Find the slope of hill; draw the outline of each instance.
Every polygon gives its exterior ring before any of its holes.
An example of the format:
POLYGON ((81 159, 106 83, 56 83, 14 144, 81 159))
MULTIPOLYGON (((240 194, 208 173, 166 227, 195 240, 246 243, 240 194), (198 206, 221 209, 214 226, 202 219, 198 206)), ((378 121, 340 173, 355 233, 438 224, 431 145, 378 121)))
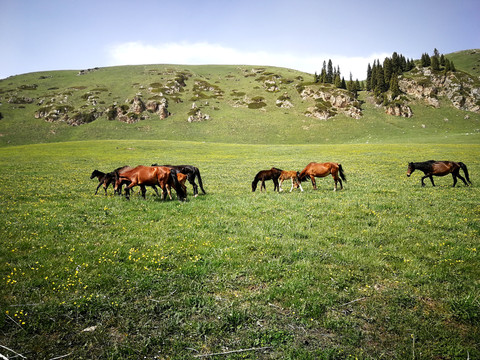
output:
MULTIPOLYGON (((384 108, 369 102, 367 94, 361 94, 358 101, 345 91, 326 85, 312 83, 313 75, 285 68, 241 66, 207 66, 145 65, 89 69, 80 71, 55 71, 20 75, 0 81, 0 145, 66 141, 88 139, 157 139, 259 144, 300 143, 431 142, 478 143, 480 135, 480 117, 478 113, 456 109, 447 101, 440 101, 434 108, 420 99, 410 99, 409 103, 415 116, 407 118, 386 115, 384 108)), ((470 62, 457 60, 460 68, 470 67, 470 62)))

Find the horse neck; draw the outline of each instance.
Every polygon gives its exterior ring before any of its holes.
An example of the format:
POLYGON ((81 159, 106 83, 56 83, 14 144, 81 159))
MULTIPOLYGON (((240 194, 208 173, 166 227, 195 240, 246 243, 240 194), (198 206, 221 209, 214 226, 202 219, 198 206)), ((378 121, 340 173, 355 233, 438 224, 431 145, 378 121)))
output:
POLYGON ((433 164, 432 162, 421 162, 417 163, 413 163, 414 170, 415 169, 423 171, 427 170, 427 171, 431 169, 433 164))

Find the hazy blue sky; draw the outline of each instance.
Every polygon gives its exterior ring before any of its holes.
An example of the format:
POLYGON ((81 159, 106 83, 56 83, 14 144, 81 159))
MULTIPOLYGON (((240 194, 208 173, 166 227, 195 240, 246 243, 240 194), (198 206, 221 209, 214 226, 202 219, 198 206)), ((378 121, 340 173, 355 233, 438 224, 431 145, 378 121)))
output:
POLYGON ((367 65, 375 59, 383 60, 395 51, 409 58, 418 59, 425 52, 432 54, 435 47, 444 54, 461 50, 480 48, 480 0, 393 0, 332 0, 328 1, 314 0, 246 0, 242 1, 228 0, 140 0, 134 1, 114 0, 0 0, 0 79, 13 75, 44 70, 82 69, 115 65, 164 63, 187 64, 241 64, 282 66, 313 73, 321 70, 323 62, 332 59, 334 66, 339 66, 342 74, 347 80, 351 71, 355 80, 365 78, 367 65))

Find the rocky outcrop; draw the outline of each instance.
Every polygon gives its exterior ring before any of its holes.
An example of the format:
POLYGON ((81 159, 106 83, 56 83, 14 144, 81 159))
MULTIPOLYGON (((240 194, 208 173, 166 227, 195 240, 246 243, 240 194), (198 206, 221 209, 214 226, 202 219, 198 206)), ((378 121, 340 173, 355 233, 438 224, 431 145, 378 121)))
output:
POLYGON ((407 105, 399 103, 394 103, 387 105, 385 108, 385 112, 390 115, 401 117, 410 118, 414 115, 410 107, 407 105))
POLYGON ((148 101, 146 105, 146 110, 152 113, 154 113, 158 115, 160 119, 164 119, 171 115, 169 111, 168 110, 168 102, 166 98, 162 98, 160 101, 152 100, 148 101))
POLYGON ((187 120, 190 123, 195 122, 199 122, 203 121, 210 120, 210 116, 207 114, 202 113, 200 109, 196 107, 195 107, 189 112, 189 116, 187 120))
POLYGON ((276 100, 276 106, 280 108, 289 109, 293 107, 290 96, 289 95, 286 91, 283 95, 276 100))
POLYGON ((317 102, 317 106, 308 109, 308 112, 304 115, 321 119, 327 119, 330 117, 334 116, 338 113, 343 113, 348 116, 357 119, 361 119, 362 113, 358 101, 351 95, 347 92, 338 90, 331 91, 315 90, 309 87, 307 87, 300 92, 300 94, 303 100, 314 100, 317 102))
POLYGON ((399 79, 399 87, 402 92, 416 99, 422 100, 427 104, 436 108, 440 107, 440 102, 442 98, 447 99, 455 108, 466 111, 480 113, 480 87, 477 80, 474 79, 467 74, 460 72, 450 72, 446 74, 438 72, 434 72, 428 68, 417 69, 417 75, 409 78, 403 77, 399 79))

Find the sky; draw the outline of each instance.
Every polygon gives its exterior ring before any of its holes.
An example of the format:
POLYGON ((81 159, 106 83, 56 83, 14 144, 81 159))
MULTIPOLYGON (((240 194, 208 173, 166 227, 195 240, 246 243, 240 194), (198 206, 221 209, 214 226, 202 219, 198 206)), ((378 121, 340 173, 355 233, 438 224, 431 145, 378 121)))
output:
POLYGON ((480 48, 480 0, 363 0, 242 0, 138 0, 134 1, 114 0, 0 0, 0 79, 24 73, 53 70, 79 70, 98 67, 139 64, 223 64, 285 67, 310 73, 320 72, 324 61, 332 60, 333 65, 340 68, 341 74, 347 81, 352 73, 353 79, 365 80, 367 66, 396 52, 410 59, 419 59, 423 53, 433 54, 435 48, 442 54, 480 48))

